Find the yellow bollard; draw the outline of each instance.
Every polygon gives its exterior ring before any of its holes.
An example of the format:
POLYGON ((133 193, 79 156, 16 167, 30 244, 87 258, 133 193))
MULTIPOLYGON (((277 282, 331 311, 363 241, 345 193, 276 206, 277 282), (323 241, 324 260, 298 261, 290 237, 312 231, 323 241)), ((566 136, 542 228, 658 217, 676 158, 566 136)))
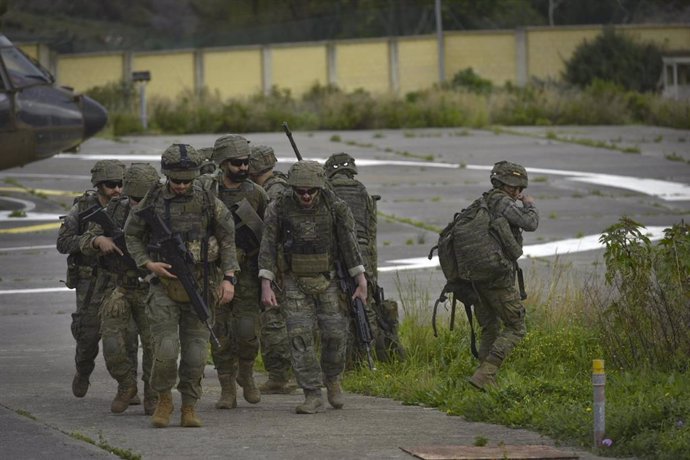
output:
POLYGON ((605 389, 606 377, 604 369, 604 360, 600 359, 593 360, 592 374, 593 394, 594 438, 594 448, 598 449, 601 445, 605 432, 605 389))

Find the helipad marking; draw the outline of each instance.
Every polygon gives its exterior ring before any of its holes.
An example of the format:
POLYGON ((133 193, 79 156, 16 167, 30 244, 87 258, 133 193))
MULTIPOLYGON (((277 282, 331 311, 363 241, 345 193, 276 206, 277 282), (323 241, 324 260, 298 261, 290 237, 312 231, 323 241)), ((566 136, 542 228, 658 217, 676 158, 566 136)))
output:
MULTIPOLYGON (((523 249, 523 256, 520 258, 533 257, 545 257, 582 252, 604 248, 605 246, 599 242, 601 234, 591 235, 580 238, 567 239, 553 242, 526 246, 523 249)), ((419 269, 434 268, 439 266, 438 256, 435 256, 430 260, 426 257, 390 260, 385 263, 394 265, 379 267, 378 272, 388 272, 419 269)), ((663 232, 666 227, 647 227, 644 230, 645 234, 653 241, 662 239, 664 235, 663 232)))
POLYGON ((4 229, 0 229, 0 234, 16 234, 36 232, 58 229, 61 225, 59 221, 55 223, 39 224, 38 225, 18 227, 4 229))

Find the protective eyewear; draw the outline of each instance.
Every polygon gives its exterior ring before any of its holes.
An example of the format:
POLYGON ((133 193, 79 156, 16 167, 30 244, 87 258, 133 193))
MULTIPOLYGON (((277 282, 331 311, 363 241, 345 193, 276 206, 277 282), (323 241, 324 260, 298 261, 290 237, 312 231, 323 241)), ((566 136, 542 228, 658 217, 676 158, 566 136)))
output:
POLYGON ((234 158, 228 160, 231 165, 236 167, 245 166, 249 165, 249 158, 245 158, 241 159, 234 158))
POLYGON ((193 180, 194 179, 179 179, 169 178, 169 181, 174 184, 177 185, 186 185, 190 184, 193 180))
POLYGON ((123 181, 104 181, 103 184, 106 187, 110 189, 121 188, 123 187, 123 181))
POLYGON ((309 189, 301 188, 295 188, 294 190, 297 195, 301 196, 308 195, 312 196, 316 194, 318 192, 319 188, 315 187, 311 188, 307 188, 309 189))

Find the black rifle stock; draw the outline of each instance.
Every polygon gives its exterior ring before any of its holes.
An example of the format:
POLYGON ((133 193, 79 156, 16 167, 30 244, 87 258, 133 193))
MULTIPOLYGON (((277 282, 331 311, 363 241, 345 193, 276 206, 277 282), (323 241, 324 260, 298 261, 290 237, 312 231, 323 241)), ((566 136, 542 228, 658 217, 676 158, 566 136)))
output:
POLYGON ((179 280, 188 296, 196 314, 199 320, 206 325, 216 345, 220 348, 220 343, 213 330, 209 321, 211 314, 207 303, 199 292, 199 287, 194 276, 192 257, 180 235, 172 232, 158 214, 150 206, 137 212, 137 215, 143 219, 159 237, 157 244, 152 246, 166 262, 173 266, 170 270, 179 280))
POLYGON ((301 154, 293 138, 292 132, 291 132, 287 123, 288 122, 284 122, 283 121, 282 126, 289 140, 295 154, 298 160, 298 161, 302 161, 303 159, 301 154))
POLYGON ((353 280, 345 271, 341 262, 336 260, 336 271, 339 282, 339 286, 343 293, 347 296, 355 323, 356 334, 360 345, 366 349, 368 364, 370 370, 376 370, 373 361, 371 350, 371 345, 373 338, 364 304, 360 298, 352 299, 355 289, 353 280))
POLYGON ((92 212, 82 217, 80 213, 80 218, 81 222, 86 223, 93 222, 97 224, 102 228, 104 236, 112 238, 113 241, 122 252, 123 256, 116 254, 107 255, 103 257, 103 266, 107 269, 111 269, 111 271, 116 271, 115 264, 124 264, 127 269, 137 269, 136 264, 127 251, 123 230, 112 220, 111 216, 107 213, 105 208, 95 206, 86 211, 93 210, 92 212), (116 257, 119 261, 114 261, 116 257))

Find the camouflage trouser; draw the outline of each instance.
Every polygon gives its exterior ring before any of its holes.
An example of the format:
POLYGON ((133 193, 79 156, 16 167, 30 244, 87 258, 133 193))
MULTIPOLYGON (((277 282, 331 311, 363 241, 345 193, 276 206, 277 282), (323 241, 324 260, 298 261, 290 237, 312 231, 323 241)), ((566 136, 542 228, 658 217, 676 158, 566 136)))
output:
POLYGON ((289 375, 291 367, 290 358, 290 351, 285 318, 280 308, 273 308, 262 311, 260 320, 261 326, 260 336, 262 356, 265 368, 271 380, 279 382, 285 382, 289 379, 289 375))
POLYGON ((220 305, 216 310, 214 333, 218 338, 221 346, 219 347, 212 343, 212 355, 215 366, 219 374, 235 374, 238 366, 239 361, 254 361, 258 355, 259 347, 260 283, 258 276, 258 269, 241 265, 233 300, 228 304, 220 305))
POLYGON ((114 287, 113 280, 106 272, 102 271, 97 275, 88 267, 79 267, 79 278, 75 288, 76 292, 77 309, 72 315, 71 331, 76 343, 75 362, 77 372, 84 376, 90 376, 95 366, 95 360, 99 352, 100 330, 99 312, 105 295, 110 293, 114 287))
POLYGON ((325 291, 314 295, 307 294, 300 289, 295 280, 290 274, 286 274, 284 282, 285 298, 281 308, 286 318, 287 333, 290 345, 292 366, 298 385, 307 391, 321 388, 324 378, 328 381, 336 380, 344 370, 348 328, 347 321, 340 304, 336 282, 332 280, 325 291), (318 360, 315 344, 315 325, 318 325, 321 344, 321 356, 318 360))
POLYGON ((177 386, 184 404, 194 404, 202 395, 201 381, 206 362, 210 332, 198 318, 191 304, 175 302, 168 297, 162 284, 150 285, 146 311, 153 341, 154 356, 150 383, 153 390, 160 393, 170 391, 175 384, 179 374, 179 382, 177 386), (180 359, 179 370, 177 363, 178 355, 180 359))
POLYGON ((481 299, 475 306, 475 312, 481 328, 481 340, 478 352, 480 361, 486 361, 499 366, 516 345, 524 336, 526 332, 525 317, 525 310, 515 285, 515 273, 510 273, 505 276, 496 280, 474 284, 481 299))
POLYGON ((143 350, 142 371, 142 380, 147 384, 149 383, 153 358, 153 349, 150 330, 146 313, 146 297, 148 293, 148 285, 144 284, 135 288, 127 289, 123 287, 117 287, 113 292, 103 303, 101 314, 101 331, 103 347, 103 353, 108 371, 112 377, 120 383, 125 383, 136 378, 137 370, 137 360, 132 361, 132 351, 136 357, 138 345, 138 337, 140 337, 143 350))

